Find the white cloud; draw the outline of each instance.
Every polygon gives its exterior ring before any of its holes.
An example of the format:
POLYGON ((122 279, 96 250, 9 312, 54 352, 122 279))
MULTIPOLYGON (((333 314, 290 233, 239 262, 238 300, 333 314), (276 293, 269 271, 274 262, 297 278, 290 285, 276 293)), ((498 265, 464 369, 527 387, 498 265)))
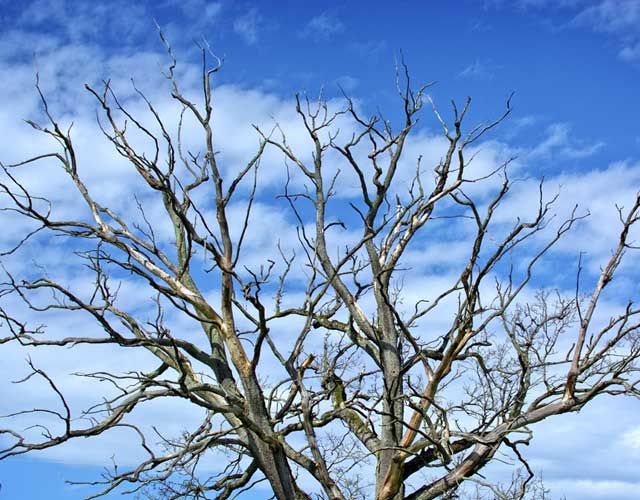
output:
POLYGON ((346 92, 352 91, 356 89, 360 83, 358 79, 349 75, 342 75, 335 80, 336 84, 346 92))
POLYGON ((236 18, 233 24, 233 28, 236 34, 238 34, 247 44, 252 45, 256 44, 259 39, 259 32, 262 21, 262 17, 257 8, 251 8, 244 14, 236 18))
POLYGON ((574 22, 577 24, 586 24, 599 31, 614 33, 623 33, 629 30, 636 31, 640 26, 640 3, 636 0, 600 0, 585 8, 575 17, 574 22))
POLYGON ((623 60, 627 62, 632 62, 636 61, 640 59, 640 42, 635 42, 637 43, 627 45, 622 47, 618 55, 623 60))
POLYGON ((116 0, 107 4, 96 2, 73 2, 66 0, 36 0, 25 5, 17 26, 34 28, 46 24, 49 29, 55 27, 60 30, 68 40, 77 42, 91 40, 107 35, 118 39, 120 43, 130 41, 139 36, 145 23, 151 26, 151 18, 143 5, 120 0, 116 0))
POLYGON ((640 41, 640 2, 633 0, 519 0, 512 2, 507 2, 503 0, 486 0, 484 8, 508 6, 524 12, 560 11, 569 15, 569 19, 563 23, 563 27, 584 28, 611 36, 618 46, 618 57, 625 62, 637 62, 640 55, 638 48, 640 41))
POLYGON ((544 486, 548 486, 552 492, 568 492, 571 496, 567 498, 575 498, 599 500, 609 499, 624 500, 631 500, 635 499, 640 488, 640 483, 633 481, 624 481, 600 479, 586 479, 562 479, 546 481, 544 486))
POLYGON ((347 44, 347 49, 358 56, 365 58, 377 58, 389 51, 389 46, 386 40, 382 39, 378 39, 374 40, 367 40, 351 42, 347 44))
POLYGON ((622 445, 636 452, 640 452, 640 427, 636 426, 623 434, 621 442, 622 442, 622 445))
POLYGON ((335 35, 344 31, 344 25, 341 20, 334 15, 328 12, 323 12, 310 20, 301 33, 301 36, 311 38, 317 41, 327 40, 335 35))
MULTIPOLYGON (((594 276, 599 274, 601 266, 608 260, 611 250, 616 246, 621 226, 615 203, 628 209, 635 198, 640 181, 640 164, 632 162, 615 162, 604 168, 585 171, 568 172, 547 176, 544 183, 544 198, 550 200, 554 195, 559 195, 549 214, 554 216, 547 231, 539 234, 540 241, 546 241, 558 225, 568 218, 577 205, 577 215, 591 214, 581 221, 554 246, 552 255, 564 254, 570 260, 566 263, 571 271, 565 267, 555 277, 559 283, 566 279, 564 287, 574 279, 579 252, 584 252, 583 263, 586 272, 594 276)), ((537 210, 537 193, 539 181, 536 177, 514 183, 510 196, 504 201, 495 217, 496 223, 511 225, 516 214, 524 218, 531 218, 537 210)), ((618 278, 624 284, 623 276, 634 276, 633 259, 630 254, 618 278)), ((639 228, 634 228, 631 235, 631 240, 639 241, 639 228)), ((633 294, 633 286, 626 282, 627 291, 633 294)))
POLYGON ((547 137, 527 153, 530 160, 541 158, 547 159, 554 155, 559 155, 574 159, 578 159, 591 156, 600 150, 605 144, 601 141, 597 141, 590 144, 579 144, 570 136, 571 128, 569 124, 565 123, 556 123, 547 127, 546 131, 547 137))
POLYGON ((585 0, 485 0, 484 5, 485 9, 505 6, 505 5, 514 7, 519 10, 526 11, 529 9, 550 7, 561 8, 573 8, 585 2, 585 0))
POLYGON ((501 68, 487 61, 476 60, 471 64, 464 68, 458 75, 459 77, 489 80, 493 79, 496 75, 496 72, 501 68))
POLYGON ((205 25, 216 21, 219 17, 223 9, 222 2, 214 2, 206 0, 182 0, 181 2, 172 2, 178 5, 188 17, 201 20, 205 25))

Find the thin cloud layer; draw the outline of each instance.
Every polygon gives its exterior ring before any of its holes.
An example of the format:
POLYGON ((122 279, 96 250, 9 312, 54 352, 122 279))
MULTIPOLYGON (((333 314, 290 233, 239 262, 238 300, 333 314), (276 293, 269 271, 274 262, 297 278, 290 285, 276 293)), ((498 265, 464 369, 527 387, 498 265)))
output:
POLYGON ((316 41, 327 40, 333 36, 344 31, 345 27, 341 20, 333 14, 326 11, 312 18, 311 18, 301 33, 301 36, 315 39, 316 41))
POLYGON ((640 59, 640 3, 636 0, 599 0, 595 1, 583 0, 517 0, 513 2, 506 2, 502 0, 490 0, 485 2, 485 7, 492 8, 515 8, 523 12, 537 12, 543 14, 550 11, 559 11, 569 16, 558 26, 562 28, 588 29, 611 37, 618 47, 618 57, 622 60, 629 63, 637 63, 640 59))
POLYGON ((256 44, 259 40, 260 26, 262 22, 262 17, 257 8, 250 8, 247 12, 236 18, 233 24, 233 29, 247 44, 252 45, 256 44))

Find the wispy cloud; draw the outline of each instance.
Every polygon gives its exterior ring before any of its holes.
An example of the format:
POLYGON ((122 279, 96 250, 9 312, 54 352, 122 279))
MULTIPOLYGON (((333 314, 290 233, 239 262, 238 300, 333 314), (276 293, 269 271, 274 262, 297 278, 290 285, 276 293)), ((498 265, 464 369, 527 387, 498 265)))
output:
POLYGON ((513 125, 518 128, 528 127, 537 123, 540 121, 540 117, 533 115, 526 115, 519 118, 515 118, 513 121, 513 125))
POLYGON ((624 433, 621 440, 621 445, 637 452, 640 452, 640 425, 624 433))
POLYGON ((565 8, 576 8, 584 4, 586 0, 485 0, 484 5, 484 9, 497 8, 506 6, 510 6, 519 10, 525 11, 531 9, 548 7, 565 8))
POLYGON ((253 45, 257 43, 259 39, 259 30, 263 20, 262 16, 256 8, 251 8, 244 14, 234 20, 233 29, 248 45, 253 45))
POLYGON ((631 62, 640 61, 640 41, 633 44, 629 44, 622 47, 619 52, 618 55, 623 61, 627 62, 631 62))
POLYGON ((222 4, 219 2, 212 2, 205 0, 184 0, 178 4, 179 6, 187 17, 200 20, 201 24, 209 23, 215 21, 219 16, 222 10, 222 4))
POLYGON ((469 78, 482 79, 489 80, 494 78, 496 73, 500 68, 500 67, 491 63, 486 61, 476 60, 475 62, 469 65, 462 70, 457 76, 464 78, 469 78))
POLYGON ((606 0, 597 2, 584 9, 575 17, 574 22, 577 24, 585 24, 599 31, 614 33, 620 33, 629 30, 636 30, 640 29, 640 3, 636 0, 606 0))
POLYGON ((581 11, 573 20, 573 24, 577 26, 586 26, 596 31, 609 34, 617 38, 620 47, 618 54, 619 58, 626 62, 640 62, 640 2, 636 0, 604 0, 581 11))
MULTIPOLYGON (((220 17, 223 7, 221 2, 202 0, 160 0, 153 4, 141 2, 128 2, 124 0, 113 0, 108 3, 100 2, 79 2, 71 0, 36 0, 29 2, 25 2, 14 22, 3 31, 3 41, 18 41, 15 48, 15 57, 25 54, 29 57, 35 52, 48 49, 51 43, 62 44, 96 44, 105 43, 114 47, 126 47, 138 51, 144 48, 152 50, 156 47, 157 39, 153 34, 155 30, 153 19, 158 19, 165 34, 177 45, 181 42, 176 27, 180 22, 187 22, 196 37, 206 32, 220 17), (27 44, 22 39, 28 38, 27 44)), ((2 43, 2 48, 6 47, 6 43, 2 43)))
POLYGON ((310 20, 300 34, 304 38, 310 38, 317 41, 326 40, 343 31, 345 27, 341 20, 334 15, 328 12, 323 12, 310 20))
POLYGON ((122 0, 115 0, 109 4, 98 2, 73 2, 66 0, 37 0, 26 5, 17 21, 18 27, 24 27, 32 29, 39 27, 49 30, 54 27, 69 41, 80 42, 98 39, 105 36, 115 38, 120 42, 131 42, 140 35, 142 27, 147 23, 151 26, 151 15, 142 4, 126 2, 122 0))
POLYGON ((591 156, 601 149, 605 144, 601 141, 597 141, 589 144, 579 143, 572 139, 570 135, 571 127, 565 123, 556 123, 549 126, 546 131, 546 138, 530 151, 528 155, 531 158, 549 158, 551 155, 558 154, 568 158, 575 159, 585 158, 591 156))
POLYGON ((347 49, 353 53, 360 57, 375 57, 379 56, 389 49, 387 42, 385 40, 375 39, 377 40, 358 41, 347 43, 347 49))
POLYGON ((347 92, 355 90, 359 84, 359 80, 349 75, 343 75, 335 79, 335 83, 341 88, 347 92))
POLYGON ((511 2, 503 0, 487 0, 484 8, 503 8, 508 6, 522 12, 541 12, 545 10, 561 10, 570 16, 561 26, 577 29, 586 29, 605 34, 613 38, 618 46, 618 57, 625 62, 640 62, 640 1, 633 0, 518 0, 511 2))

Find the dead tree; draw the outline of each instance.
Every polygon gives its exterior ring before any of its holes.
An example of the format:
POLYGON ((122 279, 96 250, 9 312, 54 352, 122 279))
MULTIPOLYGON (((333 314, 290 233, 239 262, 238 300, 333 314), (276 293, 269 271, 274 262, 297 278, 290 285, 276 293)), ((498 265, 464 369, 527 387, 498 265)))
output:
POLYGON ((135 467, 115 469, 94 483, 98 497, 117 488, 163 498, 230 498, 264 480, 277 500, 375 498, 379 500, 453 498, 465 483, 483 487, 494 498, 543 498, 520 448, 530 440, 532 423, 579 409, 600 395, 638 395, 638 309, 630 299, 621 313, 602 325, 593 320, 602 293, 615 275, 625 254, 634 249, 628 233, 640 216, 640 195, 631 207, 620 208, 620 234, 593 290, 582 287, 578 263, 575 295, 541 289, 530 302, 519 299, 530 284, 536 265, 582 216, 577 210, 561 224, 549 225, 555 198, 545 199, 541 183, 536 213, 509 226, 491 223, 510 192, 509 160, 488 174, 473 175, 473 151, 482 137, 508 117, 510 106, 494 121, 468 128, 464 124, 471 100, 452 108, 452 124, 443 118, 427 94, 428 85, 414 90, 403 65, 396 80, 403 118, 398 126, 380 116, 366 117, 348 96, 338 111, 325 101, 296 96, 298 120, 311 145, 312 153, 296 151, 277 122, 270 131, 255 127, 259 145, 252 159, 232 175, 220 162, 212 123, 216 119, 211 80, 222 65, 204 49, 200 99, 187 98, 179 86, 174 55, 165 41, 171 61, 167 76, 173 98, 183 110, 171 125, 139 90, 149 116, 132 116, 106 81, 102 89, 86 88, 96 99, 103 135, 161 201, 164 221, 171 224, 174 237, 163 240, 141 201, 131 202, 141 224, 132 222, 134 210, 122 214, 100 204, 85 182, 70 130, 61 128, 38 85, 48 123, 30 125, 53 140, 57 150, 3 167, 2 209, 33 221, 34 229, 3 254, 17 256, 35 239, 59 236, 94 275, 92 289, 76 290, 47 276, 27 278, 7 272, 1 288, 2 344, 19 343, 27 352, 46 346, 110 345, 148 351, 157 359, 157 368, 148 372, 94 373, 82 376, 110 381, 119 391, 102 404, 77 415, 53 376, 32 364, 27 379, 42 378, 60 401, 57 408, 16 408, 16 414, 40 417, 41 438, 17 428, 3 429, 3 460, 122 427, 137 433, 148 458, 135 467), (297 225, 295 241, 253 268, 242 265, 243 241, 261 221, 252 219, 252 207, 260 196, 259 165, 267 150, 281 154, 288 181, 273 203, 286 204, 297 225), (414 244, 434 242, 460 220, 467 229, 467 257, 448 284, 412 283, 423 291, 417 296, 405 296, 403 285, 416 278, 404 258, 414 244), (207 413, 200 426, 174 438, 155 436, 128 421, 139 405, 166 398, 182 399, 207 413), (56 217, 48 201, 34 195, 18 174, 53 159, 66 172, 87 212, 74 219, 56 217), (423 165, 420 158, 406 158, 406 144, 426 103, 440 126, 448 147, 437 165, 423 165), (40 311, 79 315, 100 328, 101 334, 52 336, 36 322, 40 311), (117 299, 118 280, 124 275, 146 287, 157 311, 154 319, 138 315, 117 299), (523 466, 508 488, 488 484, 478 473, 500 450, 510 454, 523 466), (185 116, 197 122, 202 139, 202 151, 184 151, 180 134, 185 116), (203 454, 222 450, 227 462, 224 471, 213 475, 197 468, 203 454), (200 331, 199 340, 167 327, 163 319, 171 311, 200 331), (230 226, 229 208, 232 201, 246 206, 241 230, 230 226), (497 184, 489 199, 474 199, 473 188, 487 182, 497 184), (6 305, 18 299, 33 312, 24 318, 6 305), (408 183, 398 178, 407 160, 416 164, 408 183), (446 327, 435 330, 425 324, 446 314, 446 327), (151 140, 151 149, 139 147, 131 137, 136 134, 151 140), (341 195, 345 179, 356 185, 355 193, 341 195), (355 133, 339 132, 337 122, 349 122, 355 133), (206 297, 213 288, 219 293, 215 303, 206 297), (51 417, 61 424, 49 429, 51 417))

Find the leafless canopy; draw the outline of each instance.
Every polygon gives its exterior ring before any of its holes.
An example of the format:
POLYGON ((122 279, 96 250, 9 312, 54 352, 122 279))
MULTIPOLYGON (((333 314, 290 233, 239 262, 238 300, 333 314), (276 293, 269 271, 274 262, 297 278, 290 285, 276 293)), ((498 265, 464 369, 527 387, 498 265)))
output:
POLYGON ((4 459, 124 427, 136 434, 147 456, 136 467, 115 467, 94 483, 97 497, 114 490, 136 492, 152 498, 233 498, 263 481, 278 500, 321 498, 335 499, 420 500, 457 497, 464 483, 496 499, 544 498, 544 490, 536 481, 521 449, 531 439, 531 425, 554 415, 576 411, 599 395, 638 395, 638 308, 632 303, 603 325, 594 321, 600 297, 632 246, 628 232, 640 217, 640 195, 632 206, 620 209, 620 236, 593 289, 582 287, 578 263, 575 295, 546 290, 530 293, 534 267, 582 215, 578 210, 561 224, 550 224, 555 200, 544 197, 541 184, 533 217, 515 218, 510 226, 492 223, 510 192, 509 161, 493 172, 475 175, 472 168, 473 152, 482 137, 508 117, 510 106, 494 121, 471 127, 464 125, 471 99, 458 108, 453 103, 451 123, 444 119, 423 88, 414 88, 403 65, 399 65, 397 87, 403 117, 399 127, 379 116, 365 117, 347 96, 340 110, 324 100, 296 96, 295 109, 312 151, 296 151, 277 122, 269 131, 256 126, 257 148, 251 160, 232 174, 216 150, 212 80, 222 63, 203 49, 201 96, 192 99, 181 92, 174 55, 165 40, 171 63, 166 75, 182 113, 170 124, 140 90, 136 90, 149 115, 133 117, 106 82, 102 89, 86 88, 95 97, 103 135, 161 201, 162 216, 147 214, 142 201, 131 200, 132 210, 122 214, 99 203, 85 181, 70 129, 64 131, 40 92, 48 123, 30 125, 53 140, 56 150, 3 168, 1 209, 33 221, 34 232, 24 235, 3 255, 18 256, 34 238, 61 236, 95 277, 90 288, 77 289, 52 279, 45 270, 40 277, 15 276, 7 270, 1 289, 2 345, 21 344, 27 353, 39 347, 118 346, 123 353, 144 349, 158 361, 152 371, 86 373, 79 376, 109 381, 118 390, 78 415, 54 376, 30 362, 27 378, 44 380, 58 402, 49 408, 17 408, 17 414, 41 417, 41 436, 14 427, 0 429, 4 459), (260 192, 260 163, 266 152, 279 154, 288 179, 273 202, 285 205, 297 225, 296 236, 257 266, 243 265, 243 245, 256 226, 270 223, 251 216, 260 192), (425 282, 404 263, 408 254, 434 241, 462 221, 468 233, 466 257, 451 281, 425 282), (34 195, 18 174, 54 159, 73 183, 88 215, 60 219, 49 202, 34 195), (177 437, 155 434, 130 420, 137 408, 157 399, 182 399, 203 412, 202 424, 177 437), (406 146, 423 108, 439 122, 447 149, 437 165, 423 165, 420 158, 406 158, 406 146), (80 316, 102 333, 67 332, 63 337, 31 322, 42 311, 80 316), (145 287, 156 311, 154 318, 131 311, 118 297, 118 281, 123 275, 145 287), (478 472, 499 453, 512 457, 516 473, 508 486, 489 484, 478 472), (197 121, 203 150, 184 151, 181 135, 183 119, 197 121), (224 458, 225 466, 214 472, 199 466, 207 453, 224 458), (230 205, 245 204, 240 228, 230 222, 230 205), (164 321, 169 314, 192 326, 188 335, 164 321), (494 183, 491 198, 473 198, 476 186, 494 183), (167 239, 155 224, 160 219, 171 225, 174 237, 167 239), (152 149, 142 148, 131 138, 137 134, 151 140, 152 149), (24 317, 9 306, 18 302, 35 312, 24 317), (338 122, 351 122, 354 133, 339 132, 338 122), (414 162, 413 175, 400 179, 408 162, 414 162))

